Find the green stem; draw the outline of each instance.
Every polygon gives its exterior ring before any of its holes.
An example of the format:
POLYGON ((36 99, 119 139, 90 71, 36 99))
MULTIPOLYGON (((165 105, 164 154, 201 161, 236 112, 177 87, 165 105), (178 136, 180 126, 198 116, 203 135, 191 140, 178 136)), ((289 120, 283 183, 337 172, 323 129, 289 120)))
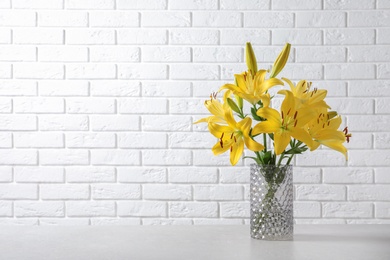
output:
POLYGON ((286 164, 289 165, 291 161, 294 156, 294 154, 292 154, 290 158, 288 160, 286 164))
POLYGON ((264 147, 264 151, 267 152, 267 144, 266 133, 263 133, 263 137, 264 147))

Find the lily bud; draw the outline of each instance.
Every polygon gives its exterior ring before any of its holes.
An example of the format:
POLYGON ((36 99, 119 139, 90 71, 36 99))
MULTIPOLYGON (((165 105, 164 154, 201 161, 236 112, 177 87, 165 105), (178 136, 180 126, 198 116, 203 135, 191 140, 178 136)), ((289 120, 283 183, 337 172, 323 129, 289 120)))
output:
POLYGON ((270 76, 270 78, 274 78, 275 77, 281 72, 285 65, 288 59, 290 51, 291 45, 288 43, 286 43, 286 44, 281 52, 275 61, 273 65, 272 70, 270 76))
POLYGON ((237 113, 240 113, 240 110, 237 105, 232 99, 228 98, 227 97, 227 102, 230 108, 237 113))
POLYGON ((255 55, 250 42, 247 42, 246 45, 245 53, 246 57, 246 62, 248 69, 251 73, 253 75, 255 75, 257 72, 257 63, 255 55))
POLYGON ((329 119, 331 119, 337 116, 338 115, 336 111, 329 111, 328 113, 329 119))

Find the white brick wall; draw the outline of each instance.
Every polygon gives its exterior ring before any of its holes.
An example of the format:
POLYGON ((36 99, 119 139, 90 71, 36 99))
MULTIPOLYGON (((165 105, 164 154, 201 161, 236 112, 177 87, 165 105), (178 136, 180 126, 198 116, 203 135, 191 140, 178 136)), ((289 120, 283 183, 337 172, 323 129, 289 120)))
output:
POLYGON ((338 153, 325 148, 296 157, 294 170, 296 223, 390 223, 390 5, 388 0, 92 0, 2 0, 0 7, 0 225, 156 225, 248 224, 249 210, 249 178, 248 161, 231 168, 227 154, 215 158, 210 150, 215 141, 204 125, 192 125, 194 121, 208 114, 202 102, 224 83, 232 80, 233 74, 245 69, 244 50, 245 42, 251 41, 262 68, 268 68, 287 40, 293 46, 288 64, 282 74, 295 80, 303 78, 313 81, 317 87, 328 89, 328 103, 341 113, 353 136, 349 148, 349 162, 338 153))

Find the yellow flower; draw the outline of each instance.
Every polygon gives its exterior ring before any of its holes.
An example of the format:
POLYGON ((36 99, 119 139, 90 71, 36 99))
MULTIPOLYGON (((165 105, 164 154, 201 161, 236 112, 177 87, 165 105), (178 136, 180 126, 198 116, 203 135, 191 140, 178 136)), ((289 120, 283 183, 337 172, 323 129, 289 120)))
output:
MULTIPOLYGON (((298 82, 296 86, 288 79, 286 78, 281 78, 289 84, 291 92, 292 92, 297 101, 297 103, 298 107, 302 106, 307 107, 309 107, 313 109, 316 108, 330 108, 326 103, 324 100, 327 94, 327 90, 319 90, 315 87, 313 91, 310 90, 311 86, 311 82, 307 82, 306 80, 302 80, 298 82)), ((279 93, 284 94, 284 90, 279 93)))
POLYGON ((290 51, 291 45, 288 43, 286 43, 286 44, 281 53, 280 53, 275 61, 271 71, 270 78, 273 78, 277 76, 281 71, 284 67, 288 59, 290 51))
POLYGON ((322 109, 317 117, 308 123, 308 128, 309 133, 314 140, 314 143, 310 150, 312 151, 318 148, 320 144, 322 144, 330 148, 340 152, 347 158, 347 150, 343 144, 346 140, 346 136, 348 141, 351 136, 348 132, 344 133, 341 131, 337 131, 342 122, 341 117, 337 116, 331 118, 332 114, 327 112, 326 109, 322 109))
POLYGON ((230 161, 232 165, 236 165, 240 158, 243 152, 244 148, 244 144, 249 149, 253 151, 260 151, 264 149, 263 145, 255 141, 249 136, 249 132, 253 121, 249 117, 245 118, 239 122, 236 122, 231 111, 232 110, 225 110, 225 117, 227 125, 221 125, 214 122, 209 122, 208 126, 210 133, 219 139, 212 149, 214 155, 218 155, 230 150, 230 161))
POLYGON ((274 144, 275 154, 278 155, 284 151, 288 145, 292 137, 304 143, 309 147, 312 147, 313 143, 312 139, 308 132, 303 127, 315 116, 315 112, 312 109, 302 108, 297 109, 295 99, 293 93, 290 91, 284 91, 285 97, 281 107, 281 114, 276 110, 269 107, 265 107, 261 108, 257 111, 257 115, 268 120, 260 123, 255 126, 252 131, 252 135, 256 135, 262 133, 274 133, 274 144))
POLYGON ((253 105, 257 104, 261 100, 265 98, 265 94, 267 90, 274 86, 279 85, 285 84, 279 79, 273 78, 266 80, 265 78, 267 71, 265 70, 260 70, 254 75, 250 72, 245 72, 241 74, 236 74, 235 77, 237 85, 230 84, 226 84, 221 87, 220 90, 225 89, 231 90, 236 95, 248 101, 253 105))
POLYGON ((210 122, 218 122, 222 123, 225 122, 225 112, 226 110, 230 110, 230 108, 226 102, 227 98, 229 98, 231 94, 231 91, 226 91, 223 98, 224 102, 224 104, 223 104, 216 99, 217 93, 212 93, 210 96, 210 100, 206 100, 204 104, 209 111, 209 112, 213 115, 199 120, 194 123, 195 124, 203 122, 207 123, 210 122))

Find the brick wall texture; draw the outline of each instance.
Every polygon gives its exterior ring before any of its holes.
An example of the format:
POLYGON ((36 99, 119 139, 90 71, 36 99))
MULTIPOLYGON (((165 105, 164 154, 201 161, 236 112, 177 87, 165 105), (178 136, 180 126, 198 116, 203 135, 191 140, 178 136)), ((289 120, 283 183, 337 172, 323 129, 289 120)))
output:
POLYGON ((296 81, 302 79, 312 80, 316 87, 328 90, 328 103, 341 114, 353 137, 348 146, 349 162, 339 153, 324 148, 297 157, 294 163, 295 220, 297 224, 344 223, 390 223, 390 0, 33 0, 0 0, 0 225, 74 225, 247 224, 249 216, 249 161, 240 161, 236 167, 229 166, 228 154, 217 157, 212 156, 211 148, 215 142, 205 126, 191 124, 209 113, 202 103, 224 83, 233 81, 233 74, 245 71, 244 52, 245 42, 251 41, 261 68, 269 68, 286 41, 293 45, 289 62, 281 75, 296 81))

